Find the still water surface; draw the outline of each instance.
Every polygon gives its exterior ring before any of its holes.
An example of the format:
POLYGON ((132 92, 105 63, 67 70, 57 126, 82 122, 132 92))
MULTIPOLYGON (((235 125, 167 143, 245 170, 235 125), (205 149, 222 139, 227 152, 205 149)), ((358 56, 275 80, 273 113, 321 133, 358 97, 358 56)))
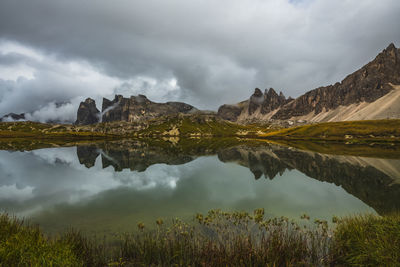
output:
POLYGON ((330 220, 333 215, 339 216, 363 213, 384 213, 400 208, 400 160, 379 158, 329 155, 266 144, 255 146, 239 145, 216 149, 180 150, 175 147, 153 146, 141 142, 124 143, 105 143, 71 147, 48 148, 22 152, 0 150, 0 209, 40 224, 45 231, 53 233, 73 227, 88 233, 105 234, 134 230, 139 221, 151 226, 157 218, 169 219, 175 217, 187 219, 199 212, 204 213, 211 209, 252 211, 257 208, 264 208, 268 216, 285 216, 298 219, 304 212, 313 217, 330 220))

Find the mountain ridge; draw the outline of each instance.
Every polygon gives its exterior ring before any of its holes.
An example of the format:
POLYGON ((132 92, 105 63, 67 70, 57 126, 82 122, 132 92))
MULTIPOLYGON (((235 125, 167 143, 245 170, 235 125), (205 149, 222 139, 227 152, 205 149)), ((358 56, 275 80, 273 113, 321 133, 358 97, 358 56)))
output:
POLYGON ((95 101, 89 97, 85 101, 81 103, 77 112, 77 119, 75 124, 80 125, 92 124, 102 122, 109 122, 118 121, 133 122, 146 121, 164 116, 195 113, 199 110, 191 105, 181 102, 174 102, 158 103, 150 100, 145 96, 140 94, 137 96, 132 96, 129 98, 125 98, 121 95, 115 95, 115 99, 111 100, 104 98, 103 99, 101 112, 97 109, 95 101))
MULTIPOLYGON (((277 101, 276 94, 272 99, 267 97, 267 92, 264 93, 264 99, 262 103, 255 101, 260 99, 261 90, 257 88, 253 94, 249 99, 234 105, 221 105, 218 110, 218 115, 225 119, 236 122, 243 123, 254 120, 264 121, 273 120, 288 120, 305 119, 312 120, 313 117, 323 112, 334 110, 340 107, 363 103, 372 103, 396 89, 396 85, 400 85, 400 51, 392 42, 389 46, 376 56, 373 60, 335 84, 321 87, 311 90, 294 99, 278 102, 281 105, 276 105, 277 101), (265 106, 273 107, 273 109, 264 109, 265 106)), ((400 112, 393 117, 400 118, 400 112)), ((322 119, 317 121, 331 121, 322 119)), ((362 119, 372 119, 367 117, 362 119)))
MULTIPOLYGON (((258 87, 248 99, 233 105, 224 104, 218 108, 217 116, 222 119, 241 124, 256 123, 269 123, 275 121, 290 127, 294 122, 304 123, 335 121, 383 119, 400 119, 400 50, 392 43, 371 61, 342 80, 332 85, 324 86, 311 90, 296 98, 286 98, 282 92, 277 93, 273 88, 266 89, 263 93, 258 87)), ((165 116, 174 116, 180 114, 209 114, 209 112, 199 110, 193 106, 182 102, 171 102, 161 103, 153 102, 143 95, 132 96, 127 99, 121 95, 115 95, 113 101, 103 97, 102 110, 97 109, 94 99, 88 98, 79 104, 75 125, 88 125, 103 122, 112 122, 116 121, 135 122, 146 121, 165 116)), ((0 121, 26 120, 24 114, 15 114, 11 113, 4 116, 0 121)))

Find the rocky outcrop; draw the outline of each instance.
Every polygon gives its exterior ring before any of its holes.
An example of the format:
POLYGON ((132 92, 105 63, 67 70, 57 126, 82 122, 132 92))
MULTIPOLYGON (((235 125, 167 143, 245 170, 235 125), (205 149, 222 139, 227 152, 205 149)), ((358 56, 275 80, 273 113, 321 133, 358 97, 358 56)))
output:
POLYGON ((278 95, 274 89, 270 88, 269 90, 265 89, 264 95, 259 88, 256 88, 255 91, 249 100, 248 110, 248 114, 250 115, 254 114, 259 109, 261 114, 266 114, 277 109, 278 108, 284 105, 289 101, 291 100, 291 98, 287 99, 286 98, 281 91, 279 95, 278 95))
POLYGON ((263 94, 259 88, 256 88, 254 92, 251 96, 249 100, 248 110, 248 114, 251 115, 263 104, 264 99, 263 94))
POLYGON ((77 112, 77 119, 75 123, 75 124, 80 125, 84 125, 93 124, 99 122, 100 116, 100 111, 97 109, 96 104, 94 100, 90 98, 88 98, 83 102, 81 102, 77 112))
POLYGON ((226 104, 219 107, 217 114, 220 118, 230 121, 236 121, 238 117, 242 112, 244 108, 243 106, 237 105, 228 105, 226 104))
POLYGON ((257 113, 257 116, 262 116, 267 114, 281 107, 293 99, 289 98, 287 100, 281 91, 279 96, 273 88, 265 89, 264 94, 259 88, 255 88, 254 92, 248 100, 242 102, 235 105, 223 105, 219 107, 218 112, 218 116, 226 120, 233 121, 237 121, 240 115, 245 116, 251 117, 257 113))
POLYGON ((264 100, 261 108, 261 112, 262 114, 266 114, 277 109, 281 107, 292 100, 290 97, 287 100, 281 91, 279 95, 278 95, 273 88, 268 89, 270 90, 265 90, 264 96, 264 100))
POLYGON ((160 116, 173 115, 181 113, 185 114, 197 111, 197 109, 192 106, 185 103, 179 102, 156 103, 151 101, 144 95, 132 96, 129 98, 125 98, 121 95, 116 95, 113 101, 103 98, 102 113, 102 122, 123 121, 129 122, 142 121, 160 117, 160 116))
POLYGON ((193 113, 198 111, 196 108, 188 104, 180 102, 176 102, 158 103, 150 101, 145 95, 132 96, 129 98, 125 98, 121 95, 115 95, 115 99, 111 100, 103 97, 102 109, 101 113, 96 107, 96 104, 94 100, 89 98, 80 103, 75 124, 80 125, 87 125, 102 122, 114 122, 118 121, 131 122, 144 122, 148 120, 165 116, 193 113))
POLYGON ((348 76, 341 82, 336 84, 324 87, 320 87, 304 94, 282 108, 272 117, 275 119, 289 119, 293 117, 305 115, 314 112, 318 114, 324 110, 331 110, 341 106, 347 106, 354 103, 367 102, 369 103, 374 101, 390 92, 393 88, 389 83, 400 85, 400 49, 395 48, 394 44, 390 44, 387 48, 382 51, 375 59, 363 67, 359 70, 348 76))

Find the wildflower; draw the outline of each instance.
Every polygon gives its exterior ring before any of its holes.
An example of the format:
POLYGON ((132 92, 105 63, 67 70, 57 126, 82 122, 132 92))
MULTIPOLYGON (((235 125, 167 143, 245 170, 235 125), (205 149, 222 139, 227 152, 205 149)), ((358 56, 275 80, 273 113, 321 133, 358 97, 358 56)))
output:
POLYGON ((159 218, 159 219, 156 220, 156 224, 159 226, 161 226, 163 224, 163 220, 159 218))
POLYGON ((143 222, 139 222, 138 225, 137 225, 140 230, 142 230, 146 227, 145 226, 143 222))

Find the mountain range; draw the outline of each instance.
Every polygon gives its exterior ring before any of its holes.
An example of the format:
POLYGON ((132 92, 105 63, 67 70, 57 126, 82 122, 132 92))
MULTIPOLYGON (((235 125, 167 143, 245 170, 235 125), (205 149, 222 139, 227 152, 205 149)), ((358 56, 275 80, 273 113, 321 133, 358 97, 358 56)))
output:
POLYGON ((400 51, 392 43, 371 61, 360 69, 349 75, 342 81, 334 84, 309 91, 295 99, 286 99, 281 91, 279 95, 271 88, 263 93, 260 89, 256 88, 253 94, 249 99, 233 105, 222 105, 218 110, 218 115, 224 119, 241 123, 251 121, 288 120, 299 120, 313 122, 358 120, 375 119, 400 118, 400 51))
MULTIPOLYGON (((242 124, 253 123, 264 123, 274 121, 298 122, 303 123, 314 122, 359 120, 400 118, 400 50, 392 43, 370 62, 358 70, 333 85, 316 88, 294 99, 290 97, 286 98, 282 92, 278 94, 273 88, 265 89, 263 93, 258 87, 249 98, 236 104, 227 104, 220 106, 215 115, 222 119, 242 124)), ((202 111, 186 103, 178 102, 155 103, 143 95, 133 96, 125 98, 121 95, 116 95, 112 101, 103 97, 102 110, 97 109, 95 101, 89 97, 79 105, 75 125, 85 125, 103 122, 121 121, 130 122, 138 122, 178 114, 210 114, 210 111, 202 111)), ((0 121, 25 120, 24 114, 15 114, 11 113, 4 116, 0 121)))

